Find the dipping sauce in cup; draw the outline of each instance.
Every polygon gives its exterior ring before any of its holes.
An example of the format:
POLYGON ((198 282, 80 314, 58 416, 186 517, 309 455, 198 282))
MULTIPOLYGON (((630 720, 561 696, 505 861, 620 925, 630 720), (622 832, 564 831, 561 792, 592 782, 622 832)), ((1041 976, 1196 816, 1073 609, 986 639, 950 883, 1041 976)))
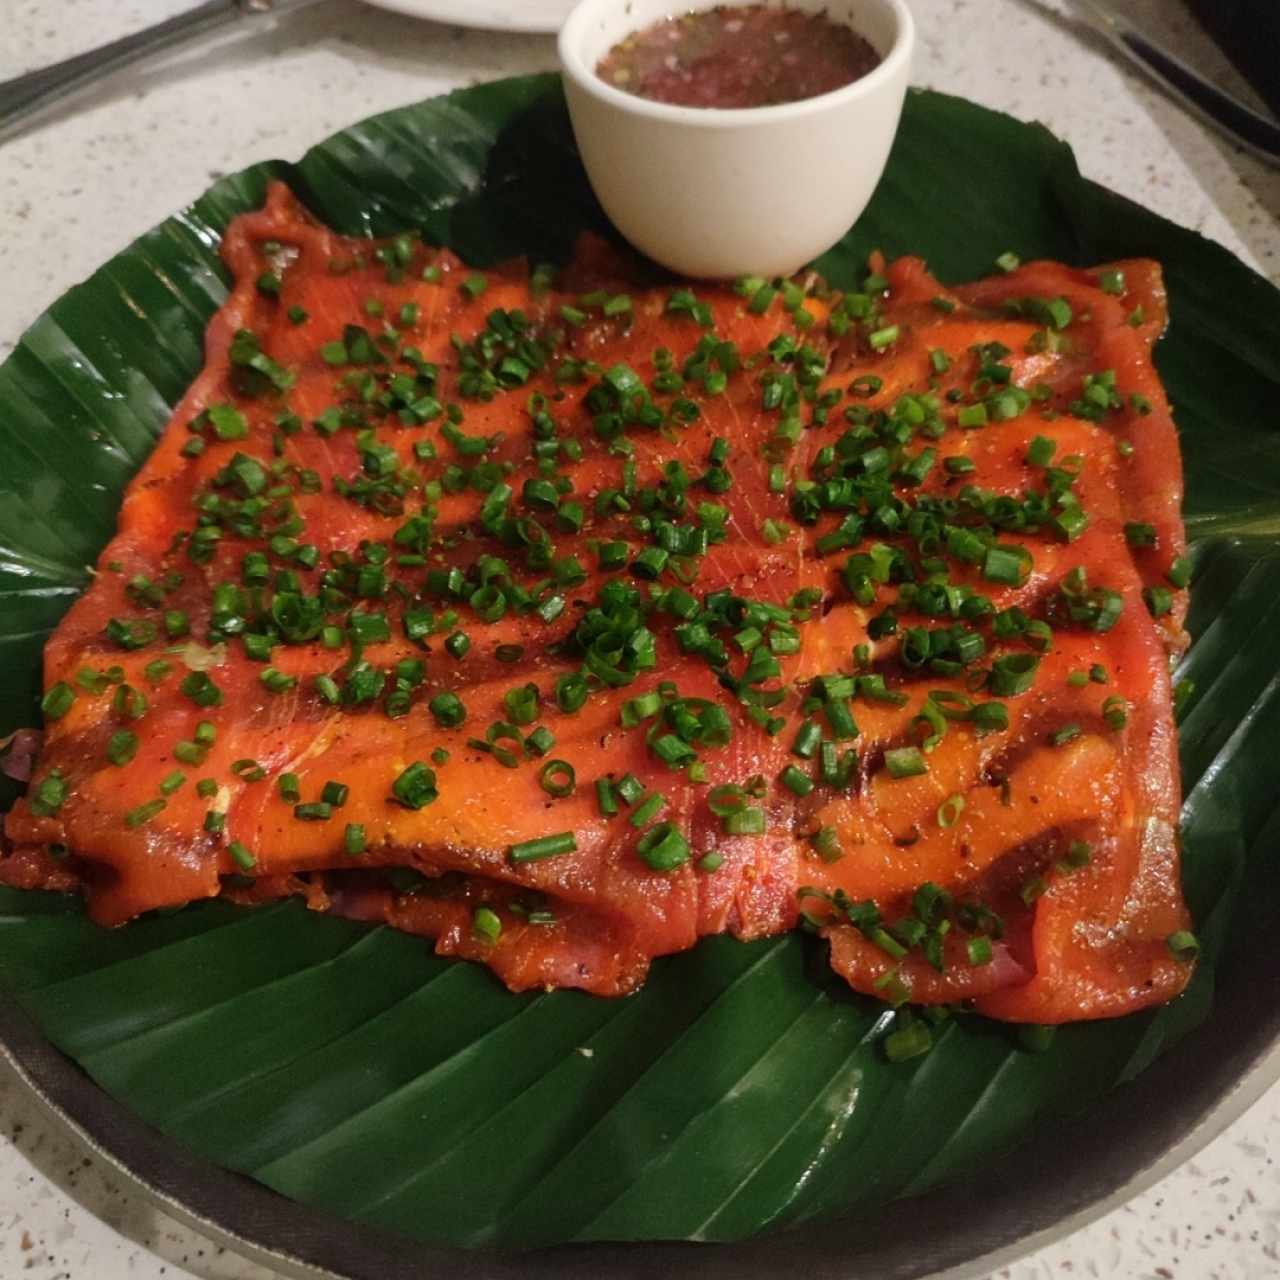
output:
POLYGON ((567 100, 580 155, 596 195, 617 230, 640 251, 680 275, 702 278, 787 276, 835 244, 863 212, 882 174, 901 115, 914 42, 914 25, 906 0, 755 0, 579 0, 558 37, 567 100), (840 81, 830 89, 817 75, 840 81), (797 38, 805 47, 792 59, 797 38))
POLYGON ((823 12, 750 4, 738 6, 726 5, 662 19, 615 44, 595 68, 603 81, 621 90, 655 102, 694 107, 732 109, 763 107, 809 99, 844 87, 875 69, 882 59, 871 43, 845 24, 834 22, 823 12))

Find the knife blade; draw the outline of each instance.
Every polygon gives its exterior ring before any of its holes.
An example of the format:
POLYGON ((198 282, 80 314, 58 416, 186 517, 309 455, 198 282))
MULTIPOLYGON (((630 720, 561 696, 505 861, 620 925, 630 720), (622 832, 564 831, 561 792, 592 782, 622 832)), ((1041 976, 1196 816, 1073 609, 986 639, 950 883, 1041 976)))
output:
POLYGON ((1270 164, 1280 166, 1280 124, 1209 81, 1182 59, 1146 35, 1116 6, 1101 0, 1073 0, 1074 6, 1091 26, 1101 34, 1129 60, 1192 113, 1236 144, 1270 164))

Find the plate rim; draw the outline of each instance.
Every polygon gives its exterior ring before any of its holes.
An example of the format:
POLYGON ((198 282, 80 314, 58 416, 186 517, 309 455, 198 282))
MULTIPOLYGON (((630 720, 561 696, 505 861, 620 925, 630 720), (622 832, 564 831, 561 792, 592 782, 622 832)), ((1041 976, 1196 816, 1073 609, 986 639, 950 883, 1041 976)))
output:
MULTIPOLYGON (((874 1215, 898 1234, 888 1250, 866 1243, 866 1212, 825 1221, 822 1230, 842 1247, 805 1260, 809 1280, 973 1280, 1071 1234, 1141 1193, 1203 1149, 1280 1079, 1280 1009, 1263 994, 1280 980, 1280 957, 1262 951, 1255 982, 1239 982, 1215 1012, 1250 1029, 1230 1053, 1189 1036, 1082 1116, 1046 1123, 1011 1152, 1001 1166, 965 1183, 950 1183, 892 1202, 874 1215), (1096 1158, 1099 1177, 1081 1176, 1096 1158)), ((0 1055, 53 1121, 143 1194, 148 1201, 236 1254, 300 1280, 537 1280, 664 1280, 696 1273, 700 1280, 744 1280, 792 1276, 797 1251, 813 1241, 809 1224, 729 1243, 651 1241, 560 1245, 527 1251, 472 1251, 426 1243, 314 1209, 187 1150, 118 1103, 45 1037, 17 999, 0 994, 0 1055)))
POLYGON ((368 4, 381 9, 428 21, 477 30, 535 35, 555 35, 572 7, 572 0, 565 0, 566 6, 565 14, 554 22, 538 19, 522 19, 519 15, 521 6, 518 0, 498 0, 511 8, 511 19, 478 17, 470 11, 473 0, 363 0, 368 4))

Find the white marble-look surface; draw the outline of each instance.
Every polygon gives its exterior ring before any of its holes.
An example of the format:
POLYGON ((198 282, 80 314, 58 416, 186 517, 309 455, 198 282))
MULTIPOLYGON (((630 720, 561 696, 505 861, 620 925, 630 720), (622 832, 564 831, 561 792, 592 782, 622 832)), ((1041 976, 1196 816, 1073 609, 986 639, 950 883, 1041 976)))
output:
MULTIPOLYGON (((310 10, 177 53, 95 91, 89 99, 0 150, 0 358, 49 302, 137 235, 191 199, 222 174, 267 157, 296 158, 313 142, 366 115, 471 82, 553 66, 552 40, 466 32, 378 12, 351 0, 324 0, 310 10)), ((1270 278, 1280 280, 1280 175, 1240 155, 1152 90, 1069 21, 1069 0, 913 0, 922 35, 915 80, 1048 125, 1074 145, 1084 173, 1229 246, 1270 278)), ((273 1280, 262 1268, 233 1257, 156 1210, 47 1121, 15 1081, 0 1078, 0 1277, 39 1280, 273 1280)), ((1000 1271, 1001 1280, 1112 1276, 1118 1280, 1259 1280, 1280 1275, 1280 1175, 1271 1153, 1280 1151, 1280 1090, 1274 1090, 1203 1152, 1148 1192, 1070 1237, 1000 1271)), ((0 79, 65 57, 180 10, 193 0, 0 0, 0 79)), ((1228 80, 1231 72, 1172 0, 1129 0, 1128 8, 1177 47, 1228 80)))

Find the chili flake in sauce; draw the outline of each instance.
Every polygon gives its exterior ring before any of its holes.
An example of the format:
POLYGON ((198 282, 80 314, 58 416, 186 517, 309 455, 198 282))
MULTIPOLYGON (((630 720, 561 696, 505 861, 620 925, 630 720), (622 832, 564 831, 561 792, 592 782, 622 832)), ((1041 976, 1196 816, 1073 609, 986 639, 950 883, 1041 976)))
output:
POLYGON ((855 82, 878 66, 882 58, 865 38, 822 13, 759 5, 721 5, 709 10, 664 19, 630 35, 613 47, 597 66, 597 74, 610 85, 644 98, 668 104, 710 108, 754 108, 813 98, 855 82))

